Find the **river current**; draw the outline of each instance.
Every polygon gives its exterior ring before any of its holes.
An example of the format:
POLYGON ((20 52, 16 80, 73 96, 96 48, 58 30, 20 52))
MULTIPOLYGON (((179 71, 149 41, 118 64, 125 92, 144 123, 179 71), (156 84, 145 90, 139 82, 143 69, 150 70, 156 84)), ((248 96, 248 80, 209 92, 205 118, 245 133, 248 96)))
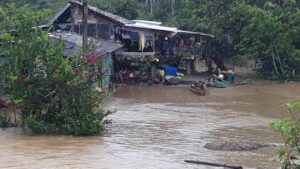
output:
POLYGON ((239 152, 223 152, 208 150, 203 147, 208 142, 224 140, 241 140, 264 144, 278 144, 282 142, 280 135, 267 127, 269 122, 286 116, 284 103, 300 100, 300 83, 287 83, 262 86, 239 86, 222 89, 211 89, 208 96, 202 97, 194 94, 186 87, 156 86, 124 86, 117 90, 105 103, 104 108, 117 110, 117 112, 107 118, 113 122, 107 125, 103 136, 87 137, 57 136, 32 136, 17 128, 9 129, 0 129, 0 168, 11 169, 57 169, 75 169, 80 168, 103 169, 207 169, 212 167, 184 163, 184 160, 194 160, 241 165, 247 168, 268 169, 279 168, 276 152, 278 147, 267 147, 253 151, 239 152))

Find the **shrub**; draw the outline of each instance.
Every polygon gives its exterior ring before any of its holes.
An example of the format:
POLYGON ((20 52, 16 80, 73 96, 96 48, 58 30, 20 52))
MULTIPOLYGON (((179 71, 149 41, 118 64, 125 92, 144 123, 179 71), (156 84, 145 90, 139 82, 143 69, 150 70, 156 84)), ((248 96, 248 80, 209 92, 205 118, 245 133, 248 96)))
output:
POLYGON ((290 117, 284 119, 279 121, 270 123, 270 127, 281 133, 282 137, 283 137, 285 146, 284 148, 279 150, 278 154, 280 159, 282 163, 282 168, 285 169, 296 169, 300 168, 300 164, 297 164, 296 161, 299 157, 300 153, 300 117, 298 120, 295 116, 295 111, 300 109, 300 102, 296 102, 294 103, 290 103, 286 104, 290 117))
POLYGON ((57 134, 80 135, 94 135, 99 133, 103 128, 103 119, 108 113, 99 108, 102 100, 101 93, 97 89, 101 81, 100 72, 95 74, 95 67, 101 66, 101 59, 91 61, 80 54, 73 56, 65 57, 60 54, 63 47, 62 43, 53 44, 49 40, 46 32, 38 28, 33 28, 33 26, 38 25, 37 19, 47 15, 47 13, 39 12, 21 12, 11 16, 7 15, 2 11, 3 18, 0 22, 0 25, 6 25, 3 29, 7 32, 13 28, 17 33, 17 37, 9 33, 4 33, 0 35, 2 42, 1 50, 4 56, 0 64, 0 81, 4 83, 0 87, 6 94, 10 95, 12 104, 22 106, 22 110, 21 117, 23 125, 30 129, 37 134, 57 134), (13 25, 11 24, 10 20, 14 21, 13 25))

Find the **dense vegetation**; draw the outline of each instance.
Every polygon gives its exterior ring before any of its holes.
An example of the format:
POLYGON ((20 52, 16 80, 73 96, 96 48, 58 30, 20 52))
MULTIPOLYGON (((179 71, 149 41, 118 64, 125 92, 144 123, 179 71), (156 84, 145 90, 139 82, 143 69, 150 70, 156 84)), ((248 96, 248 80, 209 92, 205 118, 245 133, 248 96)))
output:
MULTIPOLYGON (((0 8, 0 14, 1 18, 0 25, 0 38, 1 44, 0 49, 1 53, 0 72, 0 91, 7 95, 11 96, 11 104, 22 107, 22 111, 21 115, 23 126, 27 127, 37 134, 60 134, 83 135, 91 135, 98 134, 103 128, 103 118, 108 114, 98 107, 101 101, 100 90, 96 90, 101 79, 98 74, 95 74, 95 66, 100 66, 101 60, 90 62, 79 55, 65 57, 61 55, 63 44, 61 43, 54 44, 50 42, 46 32, 37 27, 44 18, 49 16, 49 11, 34 12, 26 11, 17 11, 12 16, 6 11, 10 11, 14 9, 14 5, 9 5, 7 10, 0 8)), ((6 119, 0 118, 0 122, 4 125, 6 119)))
POLYGON ((300 119, 296 117, 297 113, 296 112, 300 110, 300 102, 293 102, 295 103, 290 103, 286 104, 287 108, 288 115, 289 117, 282 120, 270 123, 270 127, 278 132, 280 132, 284 140, 284 144, 285 144, 284 148, 280 149, 278 153, 280 159, 282 163, 282 168, 285 169, 296 169, 300 168, 299 160, 300 150, 300 140, 299 136, 300 130, 300 119))
POLYGON ((9 117, 8 117, 4 115, 0 114, 0 128, 4 128, 9 127, 11 126, 9 117))

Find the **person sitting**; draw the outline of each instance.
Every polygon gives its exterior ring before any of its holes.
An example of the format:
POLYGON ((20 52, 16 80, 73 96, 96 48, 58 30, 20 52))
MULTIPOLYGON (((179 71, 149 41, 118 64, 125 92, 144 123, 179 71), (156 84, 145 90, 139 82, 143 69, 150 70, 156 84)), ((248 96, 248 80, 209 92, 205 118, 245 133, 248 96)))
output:
POLYGON ((222 81, 226 81, 228 83, 234 83, 234 71, 232 69, 226 70, 228 71, 223 71, 219 68, 213 73, 216 75, 214 75, 218 80, 222 81))

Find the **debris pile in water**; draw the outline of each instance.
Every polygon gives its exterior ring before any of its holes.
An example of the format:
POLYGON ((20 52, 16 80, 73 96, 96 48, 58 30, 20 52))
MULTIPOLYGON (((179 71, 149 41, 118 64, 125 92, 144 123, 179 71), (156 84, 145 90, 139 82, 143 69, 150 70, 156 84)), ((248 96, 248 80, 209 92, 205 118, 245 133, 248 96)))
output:
POLYGON ((206 149, 218 151, 251 151, 256 150, 260 148, 265 147, 266 145, 255 143, 249 142, 249 141, 231 140, 224 140, 220 141, 216 141, 211 143, 208 143, 204 146, 206 149))

